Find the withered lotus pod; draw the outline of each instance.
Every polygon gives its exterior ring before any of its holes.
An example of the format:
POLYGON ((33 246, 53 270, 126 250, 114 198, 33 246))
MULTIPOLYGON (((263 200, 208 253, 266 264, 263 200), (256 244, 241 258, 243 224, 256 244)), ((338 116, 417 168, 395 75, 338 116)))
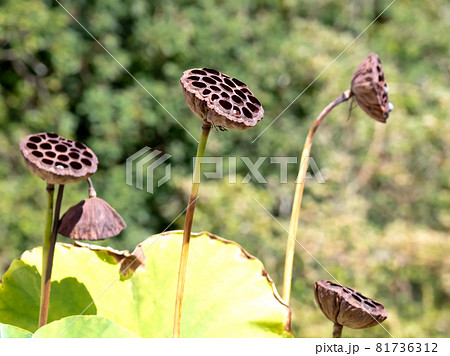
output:
POLYGON ((122 230, 126 228, 126 224, 119 214, 105 201, 97 197, 91 197, 69 208, 62 218, 57 232, 66 237, 77 240, 100 240, 109 238, 118 235, 122 230))
POLYGON ((182 86, 185 99, 187 105, 196 115, 217 127, 238 130, 243 130, 255 126, 257 122, 263 118, 264 112, 262 105, 259 101, 242 81, 224 74, 216 70, 208 68, 196 68, 185 71, 180 81, 182 86))
POLYGON ((326 280, 322 280, 314 283, 314 290, 316 303, 328 319, 341 329, 344 326, 354 329, 359 329, 373 327, 384 321, 388 315, 382 304, 366 297, 360 293, 351 288, 342 286, 326 280))
POLYGON ((23 156, 28 167, 35 175, 44 180, 49 184, 66 184, 75 182, 86 179, 96 172, 98 163, 98 159, 92 150, 82 143, 64 138, 55 133, 49 133, 45 132, 27 136, 22 141, 20 145, 20 149, 23 156))
POLYGON ((351 92, 354 96, 358 104, 369 116, 378 121, 385 123, 393 107, 388 98, 388 90, 380 59, 376 54, 372 53, 367 56, 359 65, 353 75, 351 81, 351 92))

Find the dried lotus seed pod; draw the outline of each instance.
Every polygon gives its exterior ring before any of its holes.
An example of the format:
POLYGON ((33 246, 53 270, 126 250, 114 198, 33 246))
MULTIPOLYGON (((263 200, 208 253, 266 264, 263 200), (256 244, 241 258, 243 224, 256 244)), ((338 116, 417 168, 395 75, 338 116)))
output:
POLYGON ((75 182, 86 179, 96 172, 98 163, 98 159, 92 150, 82 143, 61 137, 57 134, 44 132, 27 136, 22 141, 20 145, 21 152, 29 169, 37 176, 45 181, 49 184, 66 184, 75 182))
POLYGON ((367 56, 360 64, 354 73, 351 80, 351 92, 354 96, 358 104, 369 116, 378 121, 385 123, 393 106, 389 101, 388 94, 388 90, 380 59, 376 54, 372 53, 367 56))
POLYGON ((96 197, 90 197, 69 208, 62 218, 58 229, 58 233, 66 237, 77 240, 100 240, 109 238, 118 235, 122 230, 126 228, 126 224, 120 215, 105 201, 96 197))
POLYGON ((262 105, 259 101, 248 88, 246 84, 239 80, 209 68, 196 68, 185 71, 180 81, 182 86, 185 99, 187 105, 196 115, 217 127, 238 130, 243 130, 254 126, 263 118, 264 112, 262 105))
POLYGON ((364 296, 351 288, 342 286, 326 280, 322 280, 314 283, 315 299, 317 304, 326 317, 336 325, 341 326, 345 326, 354 329, 361 329, 375 326, 384 321, 388 315, 382 304, 364 296))

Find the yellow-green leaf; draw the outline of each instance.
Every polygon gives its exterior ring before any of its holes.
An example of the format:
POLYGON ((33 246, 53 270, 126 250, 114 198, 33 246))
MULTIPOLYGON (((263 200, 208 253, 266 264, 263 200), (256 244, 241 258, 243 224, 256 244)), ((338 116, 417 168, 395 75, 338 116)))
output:
MULTIPOLYGON (((96 246, 82 244, 72 245, 60 244, 56 246, 50 303, 49 320, 54 320, 71 315, 79 315, 83 308, 88 313, 107 318, 131 330, 141 337, 170 337, 172 333, 173 317, 178 268, 182 237, 181 231, 152 236, 137 247, 133 255, 96 246), (137 255, 143 264, 130 265, 137 255)), ((182 320, 181 337, 291 337, 290 311, 278 295, 273 283, 259 260, 250 255, 237 244, 206 232, 193 235, 190 248, 182 320)), ((39 306, 39 284, 41 265, 41 249, 37 248, 23 254, 21 260, 14 261, 0 285, 0 321, 20 326, 35 331, 39 306)))

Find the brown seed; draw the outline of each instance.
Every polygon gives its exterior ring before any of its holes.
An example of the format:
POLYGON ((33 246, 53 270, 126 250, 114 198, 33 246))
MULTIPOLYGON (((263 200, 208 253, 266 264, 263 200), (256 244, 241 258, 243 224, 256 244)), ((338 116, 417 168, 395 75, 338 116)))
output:
POLYGON ((372 53, 367 56, 360 64, 354 73, 351 80, 351 91, 360 107, 371 117, 377 121, 385 123, 389 115, 390 109, 387 86, 380 59, 376 54, 372 53))
POLYGON ((23 139, 20 145, 21 152, 29 169, 37 176, 45 181, 49 184, 66 184, 76 182, 88 178, 97 171, 98 160, 93 151, 83 144, 69 139, 66 139, 54 133, 47 133, 45 132, 27 136, 23 139), (84 156, 80 160, 80 155, 84 156))
POLYGON ((126 224, 118 213, 105 201, 96 197, 92 197, 82 201, 68 209, 62 218, 58 230, 61 235, 77 240, 100 240, 112 237, 118 235, 122 230, 126 228, 126 224))
POLYGON ((375 326, 384 321, 388 315, 382 304, 375 301, 364 296, 358 292, 348 287, 344 287, 326 280, 322 280, 314 283, 315 298, 318 305, 327 318, 335 324, 342 325, 354 329, 360 329, 375 326))
POLYGON ((263 118, 264 112, 262 105, 253 95, 246 84, 235 78, 230 77, 213 69, 207 68, 196 68, 185 71, 180 81, 182 86, 185 99, 187 105, 196 115, 217 127, 238 130, 243 130, 255 126, 257 122, 263 118))

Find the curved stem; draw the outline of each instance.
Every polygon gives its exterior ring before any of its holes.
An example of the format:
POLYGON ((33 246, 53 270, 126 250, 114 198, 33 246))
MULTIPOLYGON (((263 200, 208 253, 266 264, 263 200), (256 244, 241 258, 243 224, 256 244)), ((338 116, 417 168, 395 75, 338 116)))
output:
POLYGON ((341 338, 343 327, 344 326, 337 323, 335 323, 333 329, 333 338, 341 338))
POLYGON ((39 326, 45 325, 47 317, 47 312, 44 308, 44 302, 45 298, 44 295, 45 277, 47 273, 47 269, 46 260, 47 262, 50 247, 51 235, 52 224, 53 214, 53 209, 54 185, 48 183, 46 188, 47 194, 46 224, 43 242, 42 253, 42 260, 41 283, 40 310, 39 326))
POLYGON ((42 249, 47 251, 43 253, 43 264, 41 291, 41 296, 40 319, 39 328, 47 323, 47 318, 48 314, 50 293, 51 281, 51 277, 54 253, 59 223, 59 218, 64 188, 64 185, 59 185, 53 221, 53 227, 51 231, 50 238, 42 249))
POLYGON ((341 103, 348 100, 352 95, 349 89, 332 102, 319 114, 308 133, 302 153, 298 176, 296 182, 296 186, 290 221, 289 234, 287 241, 285 264, 282 297, 288 305, 290 301, 291 285, 295 246, 299 218, 305 182, 306 173, 308 168, 308 163, 314 134, 324 118, 332 109, 341 103))
POLYGON ((195 163, 192 186, 186 213, 185 224, 184 228, 180 262, 178 276, 173 329, 173 337, 180 337, 182 303, 184 294, 184 290, 187 266, 188 259, 189 245, 194 214, 196 201, 198 197, 198 192, 201 178, 202 160, 204 156, 207 140, 212 126, 204 120, 202 128, 202 135, 198 147, 195 163))

